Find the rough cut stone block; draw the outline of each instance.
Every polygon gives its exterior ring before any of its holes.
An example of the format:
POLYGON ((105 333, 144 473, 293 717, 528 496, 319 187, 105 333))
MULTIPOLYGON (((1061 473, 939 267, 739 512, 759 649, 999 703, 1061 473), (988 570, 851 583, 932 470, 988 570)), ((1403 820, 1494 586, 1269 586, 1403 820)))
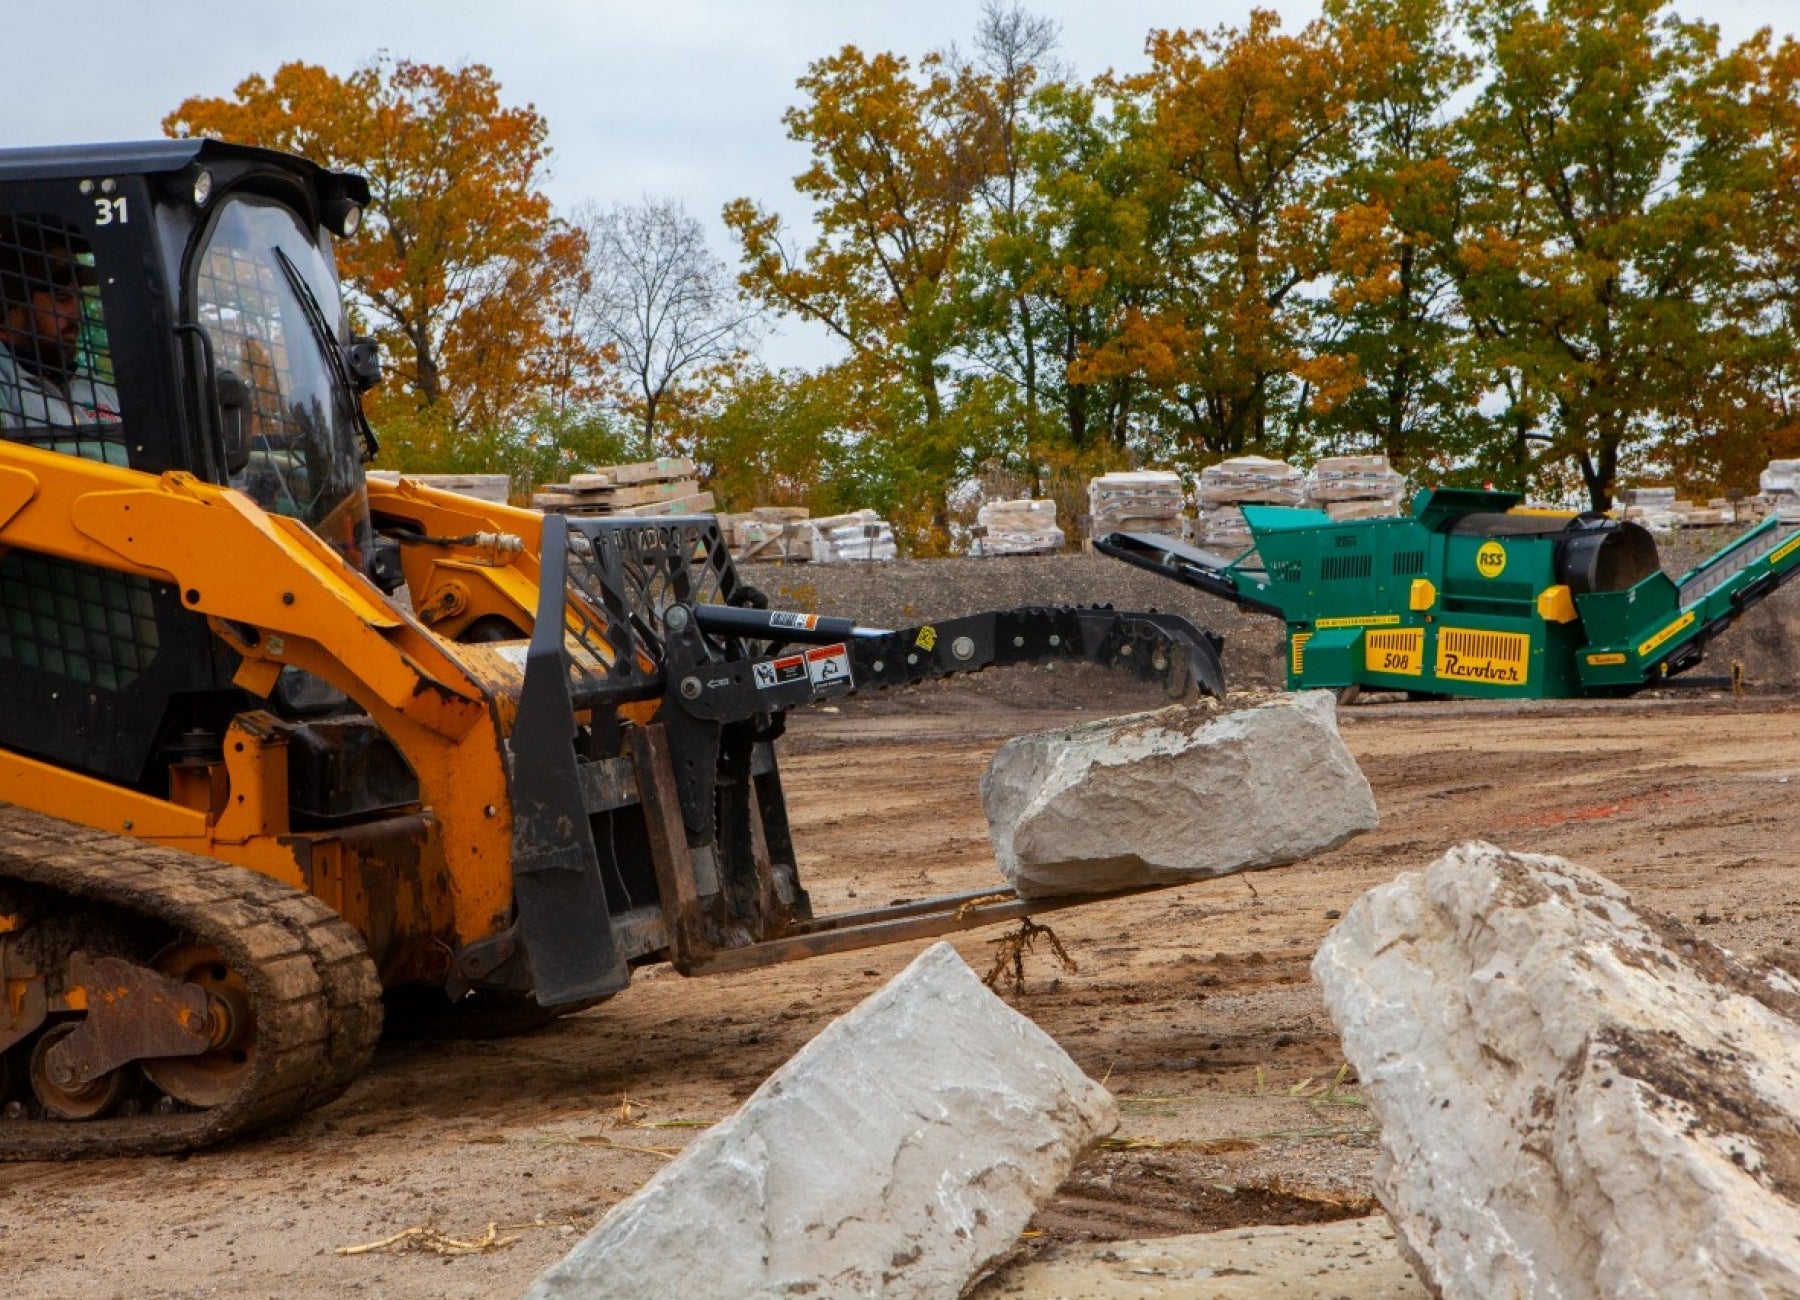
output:
POLYGON ((1038 1206, 1052 1196, 1085 1146, 1117 1127, 1116 1105, 1104 1088, 1087 1078, 1049 1036, 990 992, 947 943, 933 946, 880 991, 834 1022, 767 1080, 738 1111, 701 1136, 635 1195, 616 1207, 567 1257, 538 1277, 526 1300, 797 1296, 954 1297, 976 1271, 1011 1246, 1038 1206))
POLYGON ((1376 1190, 1420 1273, 1447 1297, 1546 1296, 1800 1296, 1800 1024, 1800 984, 1778 971, 1753 968, 1664 919, 1638 912, 1617 885, 1566 861, 1473 843, 1362 897, 1322 945, 1312 967, 1382 1130, 1376 1190))
POLYGON ((1280 697, 1254 707, 1225 713, 1178 707, 1015 738, 999 748, 982 779, 982 797, 1000 870, 1024 898, 1102 892, 1142 884, 1178 882, 1285 864, 1329 849, 1378 824, 1372 791, 1337 732, 1335 697, 1314 691, 1280 697))

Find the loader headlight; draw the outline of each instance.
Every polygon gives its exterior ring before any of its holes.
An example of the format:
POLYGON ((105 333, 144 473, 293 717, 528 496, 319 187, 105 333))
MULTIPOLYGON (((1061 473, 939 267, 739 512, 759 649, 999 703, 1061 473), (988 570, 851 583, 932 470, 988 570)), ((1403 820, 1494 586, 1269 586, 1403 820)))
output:
POLYGON ((362 208, 355 202, 347 198, 340 197, 327 202, 324 212, 325 224, 337 235, 344 238, 352 237, 360 227, 362 216, 362 208))
POLYGON ((193 183, 192 196, 194 204, 198 207, 204 207, 210 199, 213 189, 213 180, 210 171, 201 170, 196 176, 193 183))

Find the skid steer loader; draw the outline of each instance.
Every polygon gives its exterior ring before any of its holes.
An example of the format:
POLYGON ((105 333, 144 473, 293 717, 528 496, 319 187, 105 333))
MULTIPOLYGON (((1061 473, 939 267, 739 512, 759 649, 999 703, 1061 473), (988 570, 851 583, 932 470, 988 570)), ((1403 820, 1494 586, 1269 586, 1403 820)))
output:
POLYGON ((1076 658, 1133 671, 1177 694, 1222 691, 1217 640, 1170 616, 1054 606, 988 613, 897 631, 771 609, 739 578, 713 519, 569 520, 364 476, 376 446, 358 397, 380 374, 373 346, 351 336, 333 265, 333 238, 353 235, 369 193, 362 179, 277 153, 209 141, 0 151, 0 1157, 178 1151, 282 1120, 337 1096, 371 1059, 387 1007, 479 1032, 518 1026, 610 997, 646 962, 700 975, 939 934, 1051 907, 988 892, 847 915, 814 916, 796 868, 773 746, 792 707, 1008 663, 1076 658))

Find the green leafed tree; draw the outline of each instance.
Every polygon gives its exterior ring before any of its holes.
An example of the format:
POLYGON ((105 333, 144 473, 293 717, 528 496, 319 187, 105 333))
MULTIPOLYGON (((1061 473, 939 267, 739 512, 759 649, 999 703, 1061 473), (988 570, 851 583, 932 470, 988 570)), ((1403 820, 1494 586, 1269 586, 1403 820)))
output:
POLYGON ((1743 252, 1750 196, 1742 188, 1748 156, 1740 111, 1749 88, 1743 63, 1720 56, 1716 28, 1677 17, 1663 0, 1476 0, 1470 24, 1490 77, 1458 126, 1465 201, 1456 267, 1462 303, 1475 336, 1471 364, 1502 403, 1491 461, 1500 476, 1519 486, 1574 485, 1596 509, 1610 507, 1622 471, 1654 460, 1683 431, 1683 410, 1699 393, 1723 402, 1756 326, 1745 317, 1743 252))

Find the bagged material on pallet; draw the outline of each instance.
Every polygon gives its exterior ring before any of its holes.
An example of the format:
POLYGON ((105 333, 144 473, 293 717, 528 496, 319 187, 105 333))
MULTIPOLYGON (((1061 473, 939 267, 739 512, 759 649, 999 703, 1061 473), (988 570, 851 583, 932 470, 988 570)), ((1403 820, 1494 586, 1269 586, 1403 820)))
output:
POLYGON ((1200 506, 1196 514, 1194 534, 1197 542, 1209 548, 1230 554, 1253 546, 1254 539, 1239 507, 1235 505, 1200 506))
POLYGON ((1112 472, 1089 481, 1089 512, 1091 520, 1091 536, 1102 537, 1114 531, 1137 532, 1179 537, 1183 534, 1185 495, 1180 475, 1166 471, 1112 472))
POLYGON ((1201 471, 1197 499, 1201 506, 1256 504, 1300 506, 1305 498, 1306 480, 1301 471, 1286 462, 1249 454, 1228 459, 1201 471))
POLYGON ((891 526, 872 509, 864 509, 843 515, 820 518, 810 521, 818 537, 813 556, 815 562, 828 563, 851 561, 883 561, 897 559, 897 549, 891 526))
POLYGON ((1760 476, 1760 486, 1763 493, 1772 496, 1785 495, 1800 496, 1800 460, 1790 459, 1776 459, 1771 461, 1760 476))
POLYGON ((1621 489, 1618 494, 1618 502, 1625 507, 1636 506, 1666 509, 1673 507, 1676 500, 1676 489, 1672 487, 1638 487, 1621 489))
POLYGON ((1056 502, 1046 499, 1020 499, 986 502, 977 512, 977 526, 985 531, 973 541, 970 554, 978 558, 1004 555, 1030 555, 1056 553, 1063 548, 1066 538, 1056 521, 1056 502))
POLYGON ((1392 469, 1385 455, 1358 455, 1321 458, 1308 478, 1306 492, 1309 503, 1320 504, 1335 502, 1392 502, 1397 504, 1404 498, 1405 478, 1392 469))
POLYGON ((1297 468, 1283 461, 1252 455, 1231 458, 1202 470, 1196 497, 1197 505, 1195 539, 1201 545, 1224 551, 1244 550, 1254 543, 1239 507, 1250 504, 1296 507, 1304 503, 1305 477, 1297 468))
POLYGON ((1321 508, 1335 521, 1390 517, 1403 513, 1401 497, 1395 496, 1376 499, 1331 501, 1321 503, 1321 508))

